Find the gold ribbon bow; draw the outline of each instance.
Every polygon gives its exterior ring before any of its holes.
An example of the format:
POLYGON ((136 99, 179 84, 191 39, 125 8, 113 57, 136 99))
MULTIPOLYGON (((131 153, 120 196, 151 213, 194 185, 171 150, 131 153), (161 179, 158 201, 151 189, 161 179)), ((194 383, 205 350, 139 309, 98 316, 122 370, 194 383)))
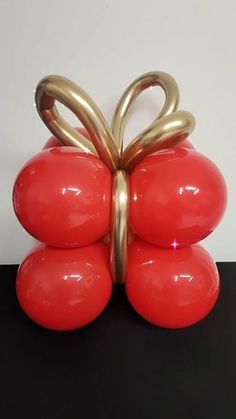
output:
POLYGON ((35 99, 37 109, 41 118, 49 129, 64 145, 80 147, 84 151, 98 156, 113 174, 113 194, 111 240, 111 271, 115 283, 124 283, 126 274, 127 260, 128 225, 129 203, 129 192, 128 173, 146 156, 161 149, 175 145, 187 137, 193 130, 195 126, 195 120, 191 113, 184 111, 177 111, 179 103, 179 89, 174 79, 165 72, 150 72, 142 75, 131 83, 121 97, 116 107, 110 128, 99 108, 86 92, 73 82, 63 77, 54 75, 48 76, 41 80, 36 88, 35 99), (163 108, 152 124, 135 137, 123 152, 123 140, 126 118, 134 101, 143 91, 152 86, 159 86, 165 91, 165 102, 163 108), (56 108, 55 101, 59 101, 74 113, 89 133, 90 141, 64 120, 56 108))

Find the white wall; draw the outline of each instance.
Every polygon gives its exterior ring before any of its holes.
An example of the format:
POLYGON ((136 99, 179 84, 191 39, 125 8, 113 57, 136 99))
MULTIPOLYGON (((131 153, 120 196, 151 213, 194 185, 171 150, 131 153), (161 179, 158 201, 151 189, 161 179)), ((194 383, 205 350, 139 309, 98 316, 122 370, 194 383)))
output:
MULTIPOLYGON (((109 120, 118 97, 126 86, 141 73, 152 70, 161 70, 169 72, 176 78, 181 90, 181 108, 191 111, 197 119, 197 127, 191 138, 196 147, 215 161, 225 175, 229 190, 229 206, 224 219, 217 231, 202 243, 218 261, 236 260, 235 242, 236 230, 235 216, 236 212, 235 184, 236 148, 235 86, 236 66, 236 3, 232 0, 145 0, 50 0, 0 0, 0 52, 1 56, 0 75, 1 142, 0 169, 0 263, 18 263, 33 242, 17 221, 12 210, 11 197, 12 186, 17 173, 25 161, 40 149, 50 134, 39 118, 33 104, 33 92, 36 84, 45 75, 55 73, 67 76, 80 84, 97 102, 109 120)), ((129 138, 151 121, 162 103, 159 89, 153 89, 151 93, 146 94, 140 99, 128 130, 129 138)), ((71 122, 76 123, 69 114, 71 122)))

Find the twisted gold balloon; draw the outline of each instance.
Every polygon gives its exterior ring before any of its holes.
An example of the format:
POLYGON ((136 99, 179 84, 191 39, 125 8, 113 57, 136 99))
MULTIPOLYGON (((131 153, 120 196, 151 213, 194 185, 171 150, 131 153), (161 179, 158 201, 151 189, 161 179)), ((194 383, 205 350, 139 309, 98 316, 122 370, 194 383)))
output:
POLYGON ((70 145, 79 147, 87 152, 89 151, 94 154, 98 154, 101 159, 112 172, 118 168, 119 164, 119 157, 117 148, 111 131, 103 115, 95 103, 86 92, 73 82, 61 76, 48 76, 40 81, 36 89, 35 97, 36 107, 41 118, 52 133, 65 145, 70 145), (55 105, 55 100, 59 101, 72 111, 78 118, 84 126, 90 135, 91 141, 87 139, 74 128, 69 125, 60 115, 55 105))
POLYGON ((70 145, 82 148, 85 152, 89 152, 99 157, 113 174, 113 193, 111 239, 111 272, 115 283, 124 283, 127 266, 128 223, 129 209, 129 180, 128 173, 146 156, 158 150, 175 145, 187 137, 193 130, 195 126, 195 120, 191 113, 184 111, 177 111, 179 100, 179 89, 174 79, 165 72, 150 72, 142 75, 129 85, 121 97, 115 110, 110 129, 102 113, 93 100, 81 88, 71 81, 61 76, 49 76, 40 81, 36 89, 35 99, 38 112, 42 120, 53 134, 65 145, 70 145), (159 86, 164 90, 166 98, 163 108, 151 125, 140 133, 123 152, 123 138, 126 118, 134 101, 143 91, 152 86, 159 86), (74 128, 65 121, 59 113, 55 105, 56 100, 62 103, 74 113, 88 131, 91 141, 87 139, 74 128))
POLYGON ((176 82, 169 74, 162 72, 150 72, 142 75, 132 82, 124 92, 119 101, 115 110, 113 117, 111 126, 117 145, 119 151, 119 155, 121 155, 123 151, 123 141, 125 124, 125 120, 128 114, 133 103, 142 92, 146 89, 155 86, 160 86, 164 90, 166 98, 164 105, 161 111, 158 115, 156 119, 157 120, 164 116, 168 115, 174 112, 178 108, 179 100, 179 90, 176 82))

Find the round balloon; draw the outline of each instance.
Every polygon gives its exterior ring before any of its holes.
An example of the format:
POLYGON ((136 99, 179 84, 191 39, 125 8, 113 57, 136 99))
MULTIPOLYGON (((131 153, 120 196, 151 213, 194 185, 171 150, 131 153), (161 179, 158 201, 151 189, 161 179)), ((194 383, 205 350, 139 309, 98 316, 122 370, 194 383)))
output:
POLYGON ((62 247, 75 247, 87 245, 103 237, 110 229, 112 175, 102 161, 90 154, 82 153, 75 147, 64 147, 52 148, 42 151, 30 160, 23 168, 16 179, 13 196, 14 209, 19 220, 25 229, 35 238, 51 246, 62 247))
POLYGON ((157 247, 146 242, 140 239, 135 239, 129 248, 129 256, 128 271, 126 283, 126 290, 129 301, 137 312, 146 320, 158 326, 166 328, 180 328, 192 325, 198 322, 206 316, 213 308, 217 300, 220 288, 219 277, 216 265, 206 250, 199 245, 195 245, 177 250, 157 247))
POLYGON ((198 242, 208 236, 216 227, 224 214, 227 198, 226 185, 223 177, 217 166, 202 154, 194 150, 175 147, 158 152, 143 159, 132 172, 130 178, 131 199, 130 208, 130 224, 135 233, 149 242, 160 246, 173 247, 186 246, 198 242))
POLYGON ((19 302, 26 314, 34 321, 43 327, 55 330, 70 330, 79 328, 87 324, 96 318, 105 308, 110 298, 112 290, 112 282, 109 267, 108 251, 104 243, 98 242, 89 246, 76 249, 59 249, 50 247, 40 244, 30 252, 20 266, 17 277, 16 286, 17 294, 19 302))

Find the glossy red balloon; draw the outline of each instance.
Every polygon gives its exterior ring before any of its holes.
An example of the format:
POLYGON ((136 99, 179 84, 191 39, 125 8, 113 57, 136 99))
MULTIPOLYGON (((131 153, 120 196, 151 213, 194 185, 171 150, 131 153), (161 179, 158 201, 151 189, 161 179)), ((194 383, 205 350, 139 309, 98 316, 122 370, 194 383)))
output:
POLYGON ((147 157, 141 161, 131 174, 130 179, 131 194, 130 223, 134 232, 147 241, 156 245, 170 247, 186 246, 198 242, 207 236, 214 230, 224 214, 227 198, 226 186, 222 174, 213 162, 197 151, 177 148, 166 149, 154 155, 147 157))
POLYGON ((98 158, 81 152, 74 147, 58 147, 42 151, 30 160, 24 167, 18 176, 15 184, 13 198, 15 212, 22 225, 32 236, 49 245, 59 247, 75 247, 87 245, 101 238, 109 231, 110 223, 112 176, 108 169, 98 158))
POLYGON ((58 330, 70 330, 79 328, 87 324, 96 318, 104 309, 109 301, 112 290, 112 282, 109 267, 108 251, 105 245, 101 241, 86 247, 74 249, 59 249, 47 247, 42 244, 39 245, 30 252, 20 266, 17 277, 16 287, 18 300, 23 309, 30 318, 41 326, 51 329, 58 330))
MULTIPOLYGON (((184 139, 175 146, 177 148, 183 148, 192 149, 194 150, 195 148, 191 142, 187 139, 184 139)), ((152 153, 152 155, 157 155, 161 152, 159 151, 155 151, 157 152, 152 153)), ((169 147, 167 147, 167 149, 169 148, 173 148, 173 146, 169 147)), ((162 151, 163 152, 164 148, 162 151)))
POLYGON ((128 275, 127 276, 126 289, 129 301, 137 312, 148 321, 158 326, 169 328, 180 328, 189 326, 201 320, 209 313, 216 303, 219 293, 220 288, 218 271, 214 262, 206 250, 198 245, 177 249, 176 250, 157 247, 147 243, 137 238, 130 246, 129 253, 128 275))
MULTIPOLYGON (((46 149, 54 147, 59 147, 63 145, 55 136, 51 136, 44 145, 43 149, 46 149)), ((87 138, 89 139, 89 135, 86 129, 79 127, 81 128, 76 128, 79 132, 87 138)))
POLYGON ((186 139, 182 141, 178 144, 177 145, 176 147, 181 148, 195 149, 195 148, 191 142, 187 139, 186 139))

